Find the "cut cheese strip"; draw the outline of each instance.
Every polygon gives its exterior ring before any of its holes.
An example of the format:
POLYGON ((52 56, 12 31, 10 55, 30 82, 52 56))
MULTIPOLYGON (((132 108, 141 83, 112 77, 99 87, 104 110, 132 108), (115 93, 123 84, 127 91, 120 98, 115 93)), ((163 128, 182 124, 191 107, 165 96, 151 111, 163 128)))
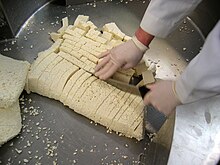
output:
POLYGON ((79 22, 87 22, 89 20, 89 16, 82 15, 78 15, 78 16, 75 21, 74 24, 74 26, 78 26, 79 22))
POLYGON ((65 75, 65 73, 69 68, 73 66, 74 65, 66 60, 64 60, 59 64, 63 67, 60 67, 60 68, 56 74, 56 78, 55 79, 51 79, 53 80, 50 86, 50 90, 49 90, 48 94, 50 98, 55 98, 53 99, 59 100, 59 97, 55 97, 57 96, 56 94, 58 85, 61 78, 64 73, 65 75))
POLYGON ((145 85, 155 82, 154 75, 153 77, 153 72, 149 70, 147 70, 142 73, 143 80, 145 85))
POLYGON ((70 62, 80 68, 84 68, 85 64, 79 60, 75 57, 67 53, 61 51, 61 52, 58 53, 58 55, 70 62))
MULTIPOLYGON (((94 112, 92 117, 95 120, 97 118, 97 115, 99 114, 99 111, 102 111, 100 109, 101 106, 102 106, 102 104, 105 104, 106 101, 112 93, 114 93, 116 89, 114 86, 112 89, 110 89, 110 92, 105 95, 105 97, 102 102, 100 103, 100 105, 97 107, 96 111, 94 112)), ((111 87, 110 87, 111 88, 111 87)))
POLYGON ((96 80, 98 81, 95 81, 88 87, 80 100, 70 107, 74 109, 74 106, 78 107, 78 110, 75 108, 75 112, 76 111, 78 111, 78 113, 83 114, 87 117, 93 120, 94 120, 93 116, 95 116, 96 112, 97 109, 106 98, 109 94, 110 93, 112 92, 113 88, 112 88, 106 83, 100 80, 96 80), (104 90, 99 90, 101 89, 106 89, 104 90), (89 110, 88 108, 89 106, 89 110))
POLYGON ((62 34, 57 33, 53 32, 49 34, 51 35, 50 36, 53 41, 56 41, 62 37, 62 34))
POLYGON ((116 104, 115 100, 118 99, 120 99, 120 97, 123 97, 124 92, 116 88, 114 90, 107 98, 102 104, 99 108, 96 113, 95 120, 96 122, 100 123, 104 123, 104 119, 108 117, 106 116, 111 113, 110 112, 116 104))
POLYGON ((58 57, 58 55, 55 56, 57 56, 48 66, 43 72, 41 76, 38 78, 37 85, 38 93, 42 95, 46 95, 46 93, 44 93, 44 89, 46 88, 46 82, 49 76, 50 76, 50 72, 54 69, 53 68, 64 58, 58 57))
POLYGON ((68 47, 61 45, 60 49, 59 47, 60 51, 70 54, 72 51, 72 49, 68 47))
POLYGON ((71 91, 72 87, 75 83, 79 77, 82 77, 80 76, 86 72, 82 69, 81 69, 74 74, 73 75, 66 84, 63 90, 61 95, 60 100, 64 105, 68 105, 67 104, 66 100, 68 96, 70 91, 71 91))
POLYGON ((134 95, 130 95, 128 99, 126 100, 125 104, 124 104, 113 118, 113 119, 109 125, 109 128, 118 132, 124 132, 128 130, 126 129, 129 129, 126 124, 125 124, 121 122, 120 123, 120 119, 124 112, 127 111, 129 106, 131 106, 132 101, 136 98, 135 97, 134 95))
POLYGON ((77 66, 73 65, 62 75, 62 78, 61 76, 60 80, 56 89, 55 98, 59 98, 60 101, 60 97, 67 82, 73 74, 75 74, 79 69, 77 66))
POLYGON ((45 96, 50 97, 50 92, 49 94, 51 85, 53 82, 53 81, 57 81, 57 74, 59 73, 60 69, 63 65, 65 63, 65 59, 62 58, 62 60, 60 60, 60 62, 56 64, 52 70, 50 72, 48 77, 45 82, 41 82, 45 84, 44 87, 43 94, 44 92, 45 96))
POLYGON ((31 69, 28 76, 28 82, 30 91, 35 92, 37 91, 37 83, 39 78, 49 64, 57 57, 55 53, 53 53, 49 55, 45 58, 43 60, 41 63, 39 63, 38 67, 34 69, 31 69))
POLYGON ((72 101, 77 91, 78 90, 79 90, 83 82, 87 80, 91 75, 90 73, 86 72, 78 78, 73 85, 67 97, 66 102, 69 106, 70 105, 74 102, 72 101))
POLYGON ((94 81, 98 80, 95 76, 91 76, 83 82, 79 89, 78 89, 73 97, 73 101, 79 101, 77 100, 81 99, 82 95, 84 94, 86 90, 94 81))
POLYGON ((126 102, 130 95, 130 93, 125 93, 124 97, 120 100, 118 100, 118 102, 114 108, 110 113, 107 118, 106 120, 105 118, 106 122, 106 126, 110 129, 111 129, 110 127, 112 122, 114 119, 114 118, 120 110, 122 107, 126 102))

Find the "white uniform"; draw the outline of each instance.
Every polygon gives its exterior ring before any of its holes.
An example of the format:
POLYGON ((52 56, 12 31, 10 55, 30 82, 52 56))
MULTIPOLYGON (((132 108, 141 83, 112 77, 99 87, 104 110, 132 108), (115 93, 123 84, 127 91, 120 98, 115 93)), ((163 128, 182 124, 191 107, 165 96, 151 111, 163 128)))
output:
MULTIPOLYGON (((200 99, 209 97, 220 94, 220 20, 215 27, 209 35, 201 51, 189 64, 186 68, 181 76, 177 79, 176 84, 176 90, 180 100, 182 103, 186 103, 193 102, 200 99)), ((175 29, 179 22, 187 15, 194 10, 197 5, 202 1, 200 0, 152 0, 149 5, 147 9, 140 25, 142 29, 151 34, 157 37, 165 37, 175 29)))

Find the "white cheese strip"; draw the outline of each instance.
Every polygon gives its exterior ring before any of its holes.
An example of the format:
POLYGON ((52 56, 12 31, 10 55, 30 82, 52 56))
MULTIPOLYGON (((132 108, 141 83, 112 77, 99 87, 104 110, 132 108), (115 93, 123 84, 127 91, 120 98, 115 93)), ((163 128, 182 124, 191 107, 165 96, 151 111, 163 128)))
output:
POLYGON ((41 75, 49 64, 57 57, 55 53, 53 53, 51 54, 45 58, 43 60, 41 63, 39 63, 38 67, 34 68, 36 69, 31 69, 28 75, 28 82, 30 91, 35 92, 37 92, 37 86, 38 80, 41 75))
POLYGON ((60 79, 56 90, 55 97, 56 98, 59 100, 60 100, 60 97, 66 84, 72 75, 76 73, 79 69, 79 68, 74 65, 72 65, 62 76, 60 79))
POLYGON ((64 105, 68 105, 67 104, 66 100, 68 96, 70 91, 71 91, 73 85, 74 85, 78 78, 82 76, 83 73, 84 75, 85 71, 82 69, 81 69, 74 74, 72 76, 68 81, 65 86, 60 97, 60 100, 64 105))
POLYGON ((47 83, 46 84, 48 77, 49 79, 50 73, 54 68, 63 58, 59 57, 58 56, 58 55, 56 55, 57 57, 51 62, 43 72, 41 76, 38 78, 37 85, 38 93, 42 95, 46 95, 46 93, 44 93, 47 83))
POLYGON ((70 62, 74 64, 75 65, 80 68, 84 68, 85 64, 83 63, 75 57, 67 53, 61 52, 59 52, 58 55, 70 62))
POLYGON ((62 67, 60 67, 59 71, 56 75, 56 79, 53 79, 52 84, 50 86, 50 91, 48 93, 50 98, 55 98, 53 99, 59 100, 59 96, 57 96, 57 91, 60 80, 61 79, 63 74, 65 74, 68 70, 70 68, 74 65, 73 64, 65 60, 61 61, 62 64, 63 62, 62 67))
POLYGON ((87 80, 91 75, 90 73, 86 72, 80 76, 74 83, 72 86, 72 87, 67 97, 66 102, 67 105, 71 105, 73 102, 74 97, 77 91, 78 90, 79 90, 83 82, 87 80))
POLYGON ((74 23, 74 26, 78 26, 79 22, 87 22, 89 20, 89 16, 82 15, 78 15, 74 23))
POLYGON ((115 105, 116 107, 116 101, 114 100, 119 99, 121 99, 119 98, 123 96, 121 95, 125 93, 120 90, 116 88, 114 90, 106 99, 98 109, 96 113, 95 120, 96 122, 100 123, 104 123, 104 119, 108 117, 107 116, 113 108, 115 105))
POLYGON ((134 95, 129 95, 129 96, 125 103, 114 116, 110 124, 109 123, 109 128, 118 132, 124 132, 128 130, 126 129, 129 129, 126 124, 120 123, 119 120, 120 119, 122 114, 126 111, 127 111, 128 108, 131 104, 135 97, 134 95))

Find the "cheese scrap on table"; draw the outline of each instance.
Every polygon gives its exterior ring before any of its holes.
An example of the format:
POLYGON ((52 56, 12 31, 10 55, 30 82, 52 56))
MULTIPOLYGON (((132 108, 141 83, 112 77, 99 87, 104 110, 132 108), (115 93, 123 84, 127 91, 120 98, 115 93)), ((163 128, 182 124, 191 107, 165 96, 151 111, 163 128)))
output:
POLYGON ((20 109, 19 102, 19 97, 24 88, 26 81, 27 75, 30 65, 27 61, 21 61, 17 60, 4 56, 0 54, 0 146, 8 141, 17 135, 20 131, 22 126, 21 121, 20 109))

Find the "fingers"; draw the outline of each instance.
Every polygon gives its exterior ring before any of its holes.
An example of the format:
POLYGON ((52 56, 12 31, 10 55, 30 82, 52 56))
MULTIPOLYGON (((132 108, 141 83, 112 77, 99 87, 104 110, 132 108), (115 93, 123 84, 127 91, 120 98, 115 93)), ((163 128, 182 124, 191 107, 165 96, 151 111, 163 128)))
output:
POLYGON ((107 56, 105 57, 97 64, 95 68, 95 72, 97 72, 107 64, 110 60, 110 56, 107 56))
POLYGON ((118 70, 118 66, 116 65, 112 65, 110 69, 102 75, 100 75, 100 79, 105 80, 109 78, 118 70))
POLYGON ((132 68, 131 64, 129 63, 127 63, 123 66, 121 67, 124 69, 128 69, 132 68))
POLYGON ((105 80, 112 76, 118 69, 119 67, 113 63, 111 62, 113 61, 109 61, 106 65, 97 72, 94 74, 97 76, 101 79, 105 80))
POLYGON ((102 53, 97 57, 99 58, 103 58, 107 56, 110 52, 109 50, 107 51, 106 51, 102 53))

